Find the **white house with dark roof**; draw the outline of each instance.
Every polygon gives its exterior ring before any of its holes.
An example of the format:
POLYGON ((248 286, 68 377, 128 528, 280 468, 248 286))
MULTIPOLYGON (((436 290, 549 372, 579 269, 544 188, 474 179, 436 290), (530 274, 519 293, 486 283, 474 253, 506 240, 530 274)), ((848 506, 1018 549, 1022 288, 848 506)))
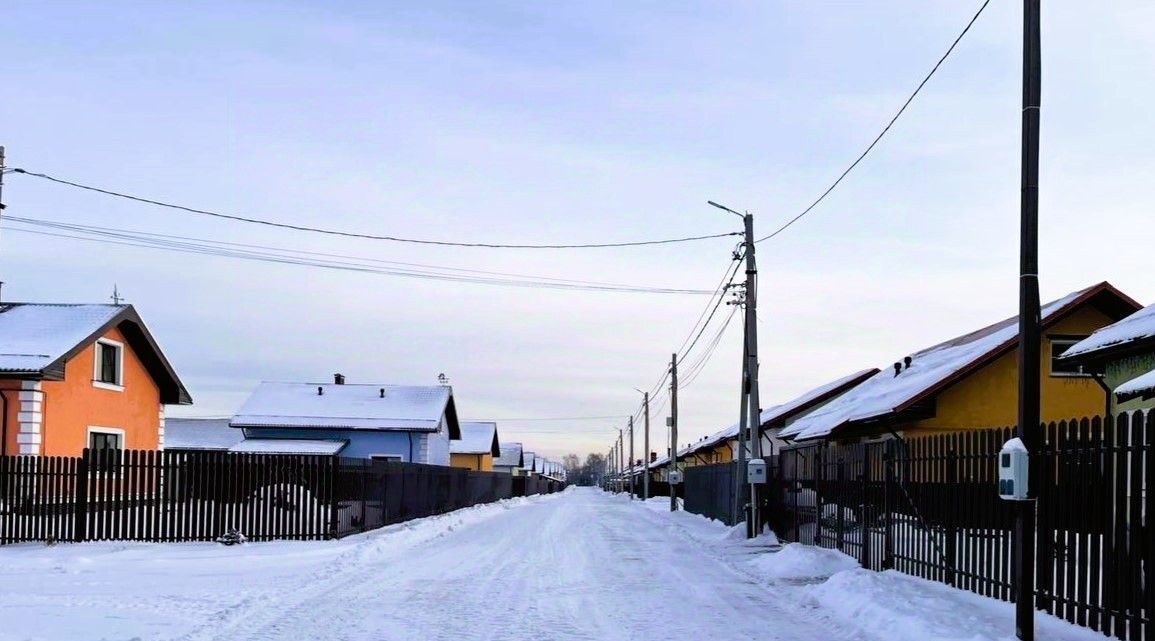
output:
POLYGON ((370 384, 345 384, 343 376, 336 375, 333 383, 261 383, 230 421, 230 426, 243 432, 245 439, 239 446, 250 452, 337 453, 344 457, 389 460, 449 466, 450 462, 450 443, 462 437, 451 387, 446 385, 420 386, 370 384))

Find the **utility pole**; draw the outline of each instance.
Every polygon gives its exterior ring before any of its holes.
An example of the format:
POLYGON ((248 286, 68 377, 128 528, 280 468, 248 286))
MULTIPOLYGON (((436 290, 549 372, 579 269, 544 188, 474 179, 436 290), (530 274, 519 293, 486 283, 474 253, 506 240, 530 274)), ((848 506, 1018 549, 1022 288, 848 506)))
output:
MULTIPOLYGON (((747 398, 751 436, 751 457, 755 459, 763 459, 760 415, 759 366, 757 351, 757 270, 755 258, 755 242, 753 226, 753 215, 747 212, 743 217, 745 236, 746 271, 745 302, 746 348, 747 360, 746 373, 748 389, 747 398)), ((759 509, 759 486, 750 485, 751 519, 754 536, 760 533, 761 527, 759 509)))
POLYGON ((625 480, 624 476, 627 471, 625 464, 623 428, 618 428, 619 435, 618 444, 619 477, 619 482, 621 487, 621 491, 625 491, 625 480))
POLYGON ((735 521, 741 519, 746 521, 747 537, 752 536, 753 526, 749 517, 746 513, 747 502, 743 501, 746 482, 745 474, 747 441, 748 409, 747 347, 744 340, 743 346, 742 371, 741 376, 740 411, 738 429, 738 449, 737 456, 738 466, 735 472, 734 485, 734 503, 733 512, 735 521))
MULTIPOLYGON (((678 387, 677 370, 677 354, 673 353, 671 360, 671 385, 670 390, 671 413, 670 418, 671 436, 670 472, 676 472, 678 468, 677 447, 677 435, 678 419, 677 396, 678 387)), ((671 511, 677 511, 677 497, 676 484, 670 484, 671 511)))
POLYGON ((643 499, 647 501, 650 495, 649 491, 650 477, 650 439, 649 441, 650 429, 649 398, 649 392, 644 392, 644 450, 643 454, 645 461, 644 465, 645 475, 643 481, 643 499))
MULTIPOLYGON (((763 459, 760 412, 759 374, 757 327, 757 269, 755 257, 755 240, 753 228, 753 215, 748 212, 743 214, 713 201, 706 201, 712 206, 743 218, 744 230, 744 249, 746 266, 745 295, 745 379, 747 402, 745 414, 748 410, 751 436, 751 458, 756 459, 763 459)), ((751 506, 749 523, 753 525, 753 534, 760 533, 759 496, 758 486, 751 484, 750 491, 750 500, 751 506)))
POLYGON ((634 451, 634 422, 632 414, 629 418, 629 433, 630 437, 629 452, 629 481, 630 499, 633 500, 634 496, 635 483, 634 480, 634 468, 636 461, 634 451))
MULTIPOLYGON (((1023 0, 1023 77, 1021 149, 1021 187, 1019 305, 1018 412, 1016 433, 1029 453, 1035 452, 1040 421, 1040 353, 1041 317, 1038 272, 1038 178, 1041 76, 1040 0, 1023 0)), ((1034 616, 1035 552, 1037 465, 1029 467, 1028 500, 1019 502, 1016 511, 1016 534, 1014 542, 1016 615, 1016 633, 1019 640, 1034 641, 1034 616)))

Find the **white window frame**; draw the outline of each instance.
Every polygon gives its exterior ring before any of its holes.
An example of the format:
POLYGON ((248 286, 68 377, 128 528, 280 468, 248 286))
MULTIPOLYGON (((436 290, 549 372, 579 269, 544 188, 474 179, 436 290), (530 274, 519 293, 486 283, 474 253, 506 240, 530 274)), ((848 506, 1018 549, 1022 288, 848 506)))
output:
POLYGON ((1081 372, 1058 372, 1054 370, 1055 358, 1053 354, 1055 345, 1064 345, 1068 348, 1078 343, 1084 339, 1061 337, 1047 337, 1048 345, 1048 372, 1050 376, 1064 378, 1090 378, 1092 374, 1081 372))
MULTIPOLYGON (((120 447, 118 449, 122 451, 126 450, 125 430, 121 428, 98 426, 91 426, 87 426, 85 441, 85 448, 91 448, 91 435, 95 433, 98 434, 110 434, 119 436, 120 447)), ((97 475, 103 477, 115 477, 120 475, 117 471, 111 474, 101 471, 97 475)))
POLYGON ((93 372, 92 385, 96 388, 120 392, 124 391, 124 354, 125 348, 124 343, 106 338, 99 338, 94 345, 93 372), (104 382, 100 380, 102 362, 101 357, 102 351, 99 345, 109 345, 117 348, 117 371, 119 384, 112 384, 104 382))

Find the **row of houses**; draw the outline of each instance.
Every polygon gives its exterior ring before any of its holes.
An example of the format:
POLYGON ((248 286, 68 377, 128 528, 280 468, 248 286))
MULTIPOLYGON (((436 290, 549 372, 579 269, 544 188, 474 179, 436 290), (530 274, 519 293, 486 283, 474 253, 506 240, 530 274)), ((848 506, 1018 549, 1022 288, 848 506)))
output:
POLYGON ((223 419, 166 419, 166 407, 192 404, 191 396, 132 305, 108 304, 85 305, 8 303, 0 305, 0 456, 80 456, 84 449, 141 450, 183 449, 273 454, 325 454, 348 458, 420 463, 564 480, 562 465, 526 451, 520 443, 502 444, 495 422, 459 420, 453 391, 450 385, 348 384, 340 373, 329 383, 261 383, 232 417, 223 419))
MULTIPOLYGON (((789 443, 822 441, 857 442, 1008 426, 1016 424, 1018 377, 1018 320, 1017 316, 900 356, 889 366, 860 369, 761 412, 762 452, 775 452, 789 443)), ((1041 416, 1043 423, 1155 407, 1155 306, 1144 307, 1106 281, 1053 300, 1042 307, 1043 346, 1040 366, 1041 416)), ((678 448, 678 468, 733 461, 738 457, 738 426, 733 425, 678 448)), ((652 454, 649 466, 638 460, 627 472, 635 476, 649 472, 653 480, 665 481, 671 462, 667 456, 652 454)))

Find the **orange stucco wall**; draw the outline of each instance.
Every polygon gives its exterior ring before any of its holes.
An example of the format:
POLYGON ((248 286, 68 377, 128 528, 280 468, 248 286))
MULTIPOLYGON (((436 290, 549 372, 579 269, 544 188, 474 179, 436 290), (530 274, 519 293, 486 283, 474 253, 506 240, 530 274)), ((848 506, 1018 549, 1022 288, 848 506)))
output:
POLYGON ((7 434, 3 451, 7 455, 14 455, 18 453, 18 449, 16 433, 18 432, 18 415, 20 406, 19 395, 20 381, 5 380, 0 382, 0 389, 7 400, 8 407, 7 418, 7 434))
MULTIPOLYGON (((113 328, 102 337, 124 344, 122 379, 123 390, 117 391, 99 388, 93 385, 95 357, 95 344, 86 347, 66 364, 64 381, 42 381, 43 396, 40 455, 79 456, 87 443, 89 427, 117 428, 124 431, 124 447, 128 449, 157 449, 159 442, 159 412, 161 408, 158 387, 119 331, 113 328)), ((9 398, 8 453, 16 453, 20 381, 4 381, 0 386, 9 398)))

